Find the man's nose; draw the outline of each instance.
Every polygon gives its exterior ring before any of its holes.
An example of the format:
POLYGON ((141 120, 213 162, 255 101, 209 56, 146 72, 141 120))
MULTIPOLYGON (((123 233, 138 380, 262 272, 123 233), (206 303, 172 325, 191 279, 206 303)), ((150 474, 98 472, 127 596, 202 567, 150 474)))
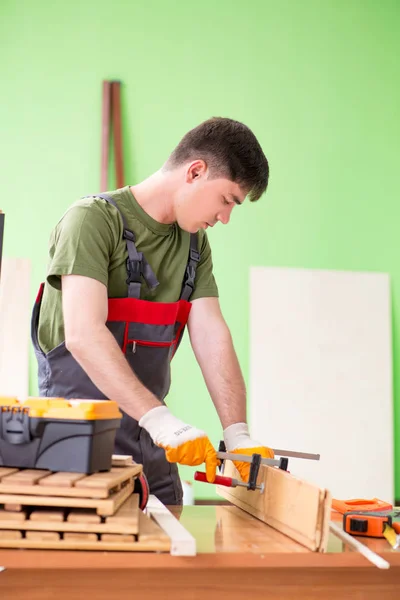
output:
POLYGON ((227 207, 227 210, 221 211, 218 216, 217 219, 219 221, 223 224, 227 224, 229 223, 232 210, 230 207, 227 207))

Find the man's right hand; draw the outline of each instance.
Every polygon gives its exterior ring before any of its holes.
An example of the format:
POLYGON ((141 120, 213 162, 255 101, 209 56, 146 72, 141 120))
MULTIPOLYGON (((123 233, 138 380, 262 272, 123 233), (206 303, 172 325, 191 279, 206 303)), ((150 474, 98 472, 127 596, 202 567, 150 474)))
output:
POLYGON ((215 450, 205 432, 185 423, 171 414, 169 410, 165 405, 151 409, 139 420, 139 425, 147 430, 156 445, 164 448, 167 460, 172 463, 178 463, 184 465, 197 466, 205 462, 206 468, 207 479, 211 484, 215 479, 217 466, 220 464, 215 450))

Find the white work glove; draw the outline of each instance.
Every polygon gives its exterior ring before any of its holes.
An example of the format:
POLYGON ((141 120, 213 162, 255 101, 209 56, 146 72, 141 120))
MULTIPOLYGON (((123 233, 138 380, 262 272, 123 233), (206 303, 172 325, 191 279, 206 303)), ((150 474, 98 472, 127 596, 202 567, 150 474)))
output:
POLYGON ((220 462, 217 457, 216 452, 205 432, 185 423, 173 415, 165 405, 151 409, 139 421, 139 426, 147 430, 156 445, 164 448, 167 460, 172 463, 178 463, 183 465, 196 466, 205 462, 207 479, 210 483, 214 482, 216 474, 216 469, 220 462))
MULTIPOLYGON (((250 438, 248 426, 246 423, 236 423, 226 428, 223 432, 224 440, 227 452, 232 453, 249 455, 250 456, 255 453, 260 455, 264 458, 274 458, 274 454, 273 450, 250 438)), ((241 477, 244 482, 248 482, 250 470, 250 463, 239 461, 234 461, 235 466, 239 472, 241 477)))

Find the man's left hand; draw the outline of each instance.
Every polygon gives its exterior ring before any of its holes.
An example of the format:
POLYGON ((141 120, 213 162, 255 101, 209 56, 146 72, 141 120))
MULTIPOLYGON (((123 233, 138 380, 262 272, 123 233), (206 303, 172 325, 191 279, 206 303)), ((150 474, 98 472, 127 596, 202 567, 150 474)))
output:
MULTIPOLYGON (((224 429, 224 440, 227 452, 251 456, 256 453, 261 455, 264 458, 274 458, 274 453, 272 449, 262 445, 258 442, 250 438, 248 427, 247 423, 236 423, 224 429)), ((248 482, 251 464, 250 462, 234 461, 235 466, 239 472, 241 477, 244 482, 248 482)))

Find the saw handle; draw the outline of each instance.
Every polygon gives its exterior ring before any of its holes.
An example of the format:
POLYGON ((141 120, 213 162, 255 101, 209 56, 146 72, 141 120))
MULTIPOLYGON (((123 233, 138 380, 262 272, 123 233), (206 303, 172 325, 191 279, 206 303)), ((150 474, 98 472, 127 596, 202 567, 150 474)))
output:
MULTIPOLYGON (((213 483, 213 484, 218 485, 220 485, 228 487, 232 487, 233 479, 229 477, 218 475, 216 475, 215 479, 213 483)), ((206 474, 205 472, 196 471, 194 474, 194 480, 209 483, 207 479, 206 474)))

